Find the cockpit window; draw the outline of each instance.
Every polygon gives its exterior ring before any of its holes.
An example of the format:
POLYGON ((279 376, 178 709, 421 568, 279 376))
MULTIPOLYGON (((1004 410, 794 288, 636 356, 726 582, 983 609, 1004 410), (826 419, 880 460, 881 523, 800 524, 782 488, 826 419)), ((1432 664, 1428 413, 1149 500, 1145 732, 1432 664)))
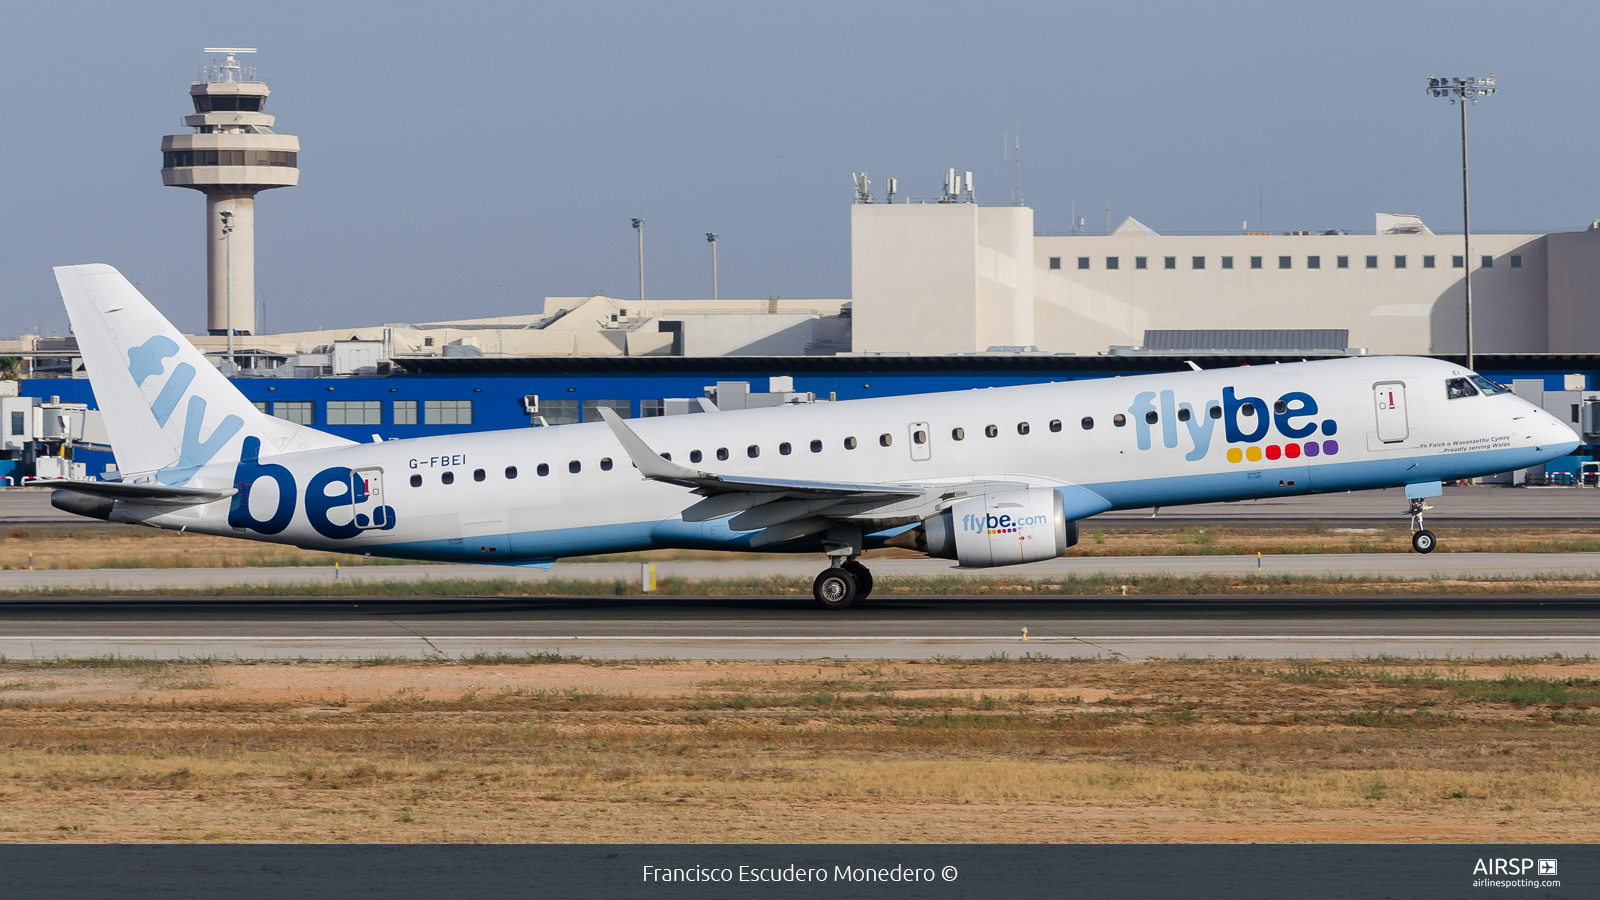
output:
POLYGON ((1479 395, 1479 391, 1468 378, 1451 378, 1446 381, 1447 395, 1450 400, 1479 395))
POLYGON ((1504 386, 1494 382, 1480 375, 1475 375, 1470 376, 1470 380, 1479 388, 1484 395, 1490 396, 1503 393, 1509 393, 1510 389, 1504 386))

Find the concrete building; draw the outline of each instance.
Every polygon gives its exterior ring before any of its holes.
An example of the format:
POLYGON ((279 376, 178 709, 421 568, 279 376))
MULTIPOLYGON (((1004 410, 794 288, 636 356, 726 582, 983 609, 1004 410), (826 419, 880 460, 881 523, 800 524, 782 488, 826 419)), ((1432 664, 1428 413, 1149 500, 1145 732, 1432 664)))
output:
POLYGON ((203 77, 188 89, 195 113, 184 118, 193 133, 163 136, 163 185, 193 189, 206 194, 207 282, 207 325, 210 335, 259 332, 256 320, 254 229, 254 195, 264 190, 298 184, 298 137, 273 132, 274 117, 263 112, 270 89, 236 61, 236 54, 256 52, 248 48, 206 48, 206 52, 226 53, 225 61, 203 70, 203 77))

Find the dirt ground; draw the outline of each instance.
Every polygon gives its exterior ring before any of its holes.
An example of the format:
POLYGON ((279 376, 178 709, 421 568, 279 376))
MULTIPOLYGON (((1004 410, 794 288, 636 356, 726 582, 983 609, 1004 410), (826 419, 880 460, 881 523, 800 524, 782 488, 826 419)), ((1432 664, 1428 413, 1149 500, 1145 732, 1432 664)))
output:
POLYGON ((1599 663, 1594 660, 1285 662, 955 660, 754 664, 662 661, 604 664, 545 657, 440 663, 165 664, 111 659, 0 666, 0 841, 19 842, 1590 842, 1600 839, 1599 663))
MULTIPOLYGON (((408 564, 403 561, 304 550, 290 546, 124 525, 71 523, 0 529, 0 569, 22 569, 31 565, 38 569, 306 566, 408 564)), ((1312 522, 1266 527, 1154 527, 1123 523, 1101 527, 1090 524, 1067 556, 1203 555, 1333 553, 1410 553, 1409 534, 1406 528, 1325 527, 1312 522)), ((1566 526, 1497 528, 1473 526, 1453 530, 1438 552, 1567 552, 1600 551, 1600 534, 1566 526)), ((713 551, 680 550, 587 557, 587 561, 650 561, 707 558, 767 558, 773 554, 730 554, 713 551)), ((868 552, 867 558, 922 556, 911 551, 888 549, 868 552)))

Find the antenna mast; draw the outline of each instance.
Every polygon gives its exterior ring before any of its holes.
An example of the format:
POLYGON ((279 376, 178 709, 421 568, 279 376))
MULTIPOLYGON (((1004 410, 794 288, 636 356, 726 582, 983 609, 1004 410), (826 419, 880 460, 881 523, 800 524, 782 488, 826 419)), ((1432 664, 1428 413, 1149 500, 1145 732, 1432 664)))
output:
MULTIPOLYGON (((1003 140, 1003 155, 1004 161, 1012 163, 1014 168, 1014 182, 1011 206, 1020 207, 1025 205, 1020 189, 1020 130, 1013 134, 1005 136, 1011 140, 1003 140)), ((1016 120, 1019 125, 1020 117, 1016 120)))

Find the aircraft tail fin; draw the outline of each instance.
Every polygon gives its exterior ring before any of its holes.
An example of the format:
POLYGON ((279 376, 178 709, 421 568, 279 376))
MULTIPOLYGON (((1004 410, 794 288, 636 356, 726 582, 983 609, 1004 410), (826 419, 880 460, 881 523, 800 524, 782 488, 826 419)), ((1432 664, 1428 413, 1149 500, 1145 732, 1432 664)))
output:
POLYGON ((344 439, 263 414, 115 268, 102 264, 55 267, 54 272, 120 469, 128 476, 150 473, 161 484, 185 485, 205 464, 238 461, 249 438, 258 439, 260 456, 351 444, 344 439))

